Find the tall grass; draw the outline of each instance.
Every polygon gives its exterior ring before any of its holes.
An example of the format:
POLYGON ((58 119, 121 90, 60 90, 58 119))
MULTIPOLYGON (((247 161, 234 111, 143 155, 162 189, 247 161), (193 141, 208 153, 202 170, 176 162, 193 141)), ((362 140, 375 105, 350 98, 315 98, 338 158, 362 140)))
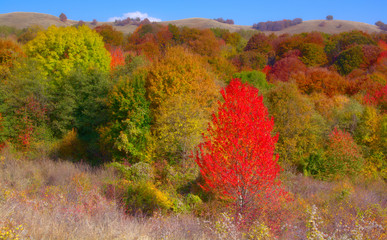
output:
MULTIPOLYGON (((0 155, 0 239, 314 239, 317 235, 326 239, 386 239, 387 199, 387 190, 385 181, 360 181, 356 183, 344 180, 337 182, 325 182, 287 172, 283 176, 283 181, 293 200, 271 216, 257 216, 257 219, 248 231, 241 232, 232 220, 232 216, 225 213, 226 209, 213 210, 214 215, 199 218, 190 213, 182 214, 171 213, 162 215, 157 213, 151 217, 128 215, 121 206, 119 197, 112 195, 108 184, 119 180, 119 176, 110 168, 103 167, 93 168, 85 164, 51 160, 45 157, 38 159, 28 160, 4 150, 0 155)), ((208 202, 204 209, 216 206, 208 202)))

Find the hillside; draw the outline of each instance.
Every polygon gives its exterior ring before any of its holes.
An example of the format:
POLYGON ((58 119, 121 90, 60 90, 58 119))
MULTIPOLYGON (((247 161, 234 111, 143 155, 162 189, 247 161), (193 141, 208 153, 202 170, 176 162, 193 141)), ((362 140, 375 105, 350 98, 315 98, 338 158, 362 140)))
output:
POLYGON ((58 17, 48 14, 38 13, 16 12, 12 12, 14 13, 10 13, 0 14, 0 25, 4 25, 8 26, 23 29, 21 28, 26 28, 33 25, 39 25, 45 28, 46 28, 52 25, 61 26, 70 26, 76 23, 77 21, 68 20, 66 23, 60 21, 58 17))
POLYGON ((346 32, 354 30, 360 30, 369 33, 382 31, 376 26, 365 23, 351 21, 341 20, 309 20, 302 23, 282 30, 274 33, 280 34, 287 33, 292 34, 296 34, 306 32, 318 31, 331 34, 335 34, 343 32, 346 32))
MULTIPOLYGON (((298 25, 287 28, 281 31, 274 32, 266 31, 267 35, 273 33, 279 35, 284 33, 295 34, 306 32, 318 31, 332 34, 355 30, 361 30, 369 33, 382 31, 376 26, 365 23, 341 20, 333 20, 329 21, 323 20, 308 20, 298 25), (323 26, 320 24, 324 22, 323 26)), ((69 20, 65 23, 60 21, 58 17, 52 15, 39 13, 16 12, 12 13, 0 14, 0 25, 4 25, 19 28, 25 28, 32 25, 40 25, 46 28, 51 25, 62 26, 70 26, 75 24, 79 21, 69 20)), ((240 25, 232 25, 218 22, 212 19, 198 18, 189 18, 186 19, 160 22, 163 24, 173 24, 180 27, 185 26, 193 28, 205 29, 208 28, 223 28, 233 32, 241 30, 252 30, 252 26, 240 25)), ((138 27, 130 24, 125 26, 115 26, 116 29, 126 34, 131 33, 138 27)), ((105 24, 114 24, 110 22, 98 22, 98 25, 105 24)), ((90 21, 85 23, 90 26, 90 21)))

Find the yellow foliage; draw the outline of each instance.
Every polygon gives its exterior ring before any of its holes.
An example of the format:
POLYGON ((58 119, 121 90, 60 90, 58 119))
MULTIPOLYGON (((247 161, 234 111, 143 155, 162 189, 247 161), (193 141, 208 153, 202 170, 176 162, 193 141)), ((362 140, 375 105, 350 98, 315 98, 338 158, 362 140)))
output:
POLYGON ((0 240, 17 240, 21 239, 21 237, 20 235, 23 230, 23 225, 15 226, 11 223, 9 223, 4 226, 0 227, 0 240))
POLYGON ((214 77, 209 73, 203 59, 198 55, 193 54, 181 47, 174 47, 167 49, 164 58, 159 61, 154 63, 149 69, 149 73, 147 79, 147 91, 150 102, 154 122, 153 133, 161 151, 165 153, 179 153, 183 154, 191 149, 199 143, 200 139, 200 134, 204 130, 218 94, 218 87, 216 86, 214 77))

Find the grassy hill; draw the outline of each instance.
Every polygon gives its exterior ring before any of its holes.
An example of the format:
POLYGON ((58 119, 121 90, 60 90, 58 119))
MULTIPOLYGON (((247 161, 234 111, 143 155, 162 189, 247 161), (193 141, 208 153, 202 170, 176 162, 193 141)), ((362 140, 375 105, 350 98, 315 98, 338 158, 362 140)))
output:
MULTIPOLYGON (((354 30, 361 30, 369 33, 382 31, 376 26, 365 23, 341 20, 308 20, 298 25, 287 28, 281 31, 274 32, 266 31, 267 34, 274 33, 279 35, 284 33, 295 34, 305 32, 318 31, 332 34, 337 33, 354 30)), ((65 23, 60 21, 58 17, 48 14, 25 12, 16 12, 10 13, 0 14, 0 25, 4 25, 19 28, 25 28, 34 25, 39 25, 45 27, 45 28, 51 25, 62 26, 70 26, 75 24, 79 21, 69 20, 65 23)), ((210 28, 222 28, 227 29, 233 32, 241 30, 252 30, 252 26, 238 25, 232 25, 218 22, 212 19, 198 18, 190 18, 186 19, 160 22, 163 24, 173 24, 177 26, 187 26, 187 27, 203 29, 210 28)), ((138 27, 130 24, 125 26, 115 26, 116 29, 126 34, 131 33, 138 27)), ((110 22, 98 22, 98 25, 105 24, 114 24, 110 22)), ((88 21, 86 24, 92 27, 88 21)))

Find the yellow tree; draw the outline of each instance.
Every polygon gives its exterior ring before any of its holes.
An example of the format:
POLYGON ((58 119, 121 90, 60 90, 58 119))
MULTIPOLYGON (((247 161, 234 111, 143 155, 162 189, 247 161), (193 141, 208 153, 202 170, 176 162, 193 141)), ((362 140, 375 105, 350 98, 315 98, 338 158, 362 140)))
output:
POLYGON ((160 146, 161 152, 170 156, 183 157, 199 143, 201 138, 201 133, 205 128, 217 96, 218 92, 214 77, 209 73, 203 59, 198 55, 191 53, 187 50, 181 47, 167 48, 164 58, 154 63, 149 69, 146 85, 153 119, 153 134, 160 146))
POLYGON ((93 68, 107 72, 110 68, 110 54, 104 47, 104 43, 101 36, 93 30, 86 26, 72 27, 61 27, 51 26, 45 31, 39 32, 36 38, 32 40, 25 45, 25 49, 27 56, 37 60, 43 67, 46 75, 60 79, 72 72, 75 68, 88 69, 93 68))
POLYGON ((285 166, 289 164, 294 165, 300 164, 302 160, 308 158, 310 154, 322 147, 321 145, 324 132, 326 129, 326 123, 322 116, 316 112, 312 103, 307 97, 302 95, 298 89, 296 83, 279 83, 276 87, 268 91, 265 95, 269 113, 273 116, 276 123, 274 130, 279 133, 279 139, 277 145, 277 150, 280 156, 282 162, 285 166))

